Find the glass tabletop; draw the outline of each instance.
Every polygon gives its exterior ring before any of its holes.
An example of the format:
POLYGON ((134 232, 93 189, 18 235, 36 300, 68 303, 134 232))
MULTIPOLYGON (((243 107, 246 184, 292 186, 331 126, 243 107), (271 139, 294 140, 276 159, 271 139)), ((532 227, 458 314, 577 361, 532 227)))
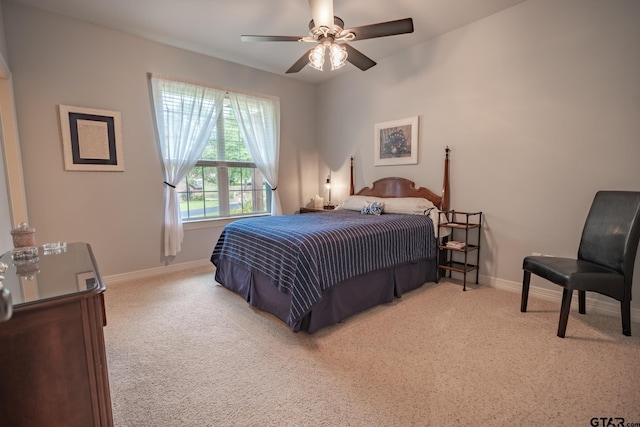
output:
POLYGON ((93 254, 90 247, 87 243, 70 243, 63 247, 53 249, 40 246, 30 252, 17 254, 10 251, 1 256, 0 260, 8 265, 3 284, 11 293, 13 307, 17 308, 51 299, 98 290, 103 287, 98 275, 93 254))

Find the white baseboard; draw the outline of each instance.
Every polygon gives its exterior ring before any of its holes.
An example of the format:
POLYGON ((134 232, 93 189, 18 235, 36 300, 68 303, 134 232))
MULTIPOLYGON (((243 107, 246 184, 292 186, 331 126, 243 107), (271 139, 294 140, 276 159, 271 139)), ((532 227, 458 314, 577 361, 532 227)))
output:
POLYGON ((197 269, 201 269, 209 267, 211 271, 215 271, 215 268, 208 258, 206 259, 169 265, 126 273, 111 275, 102 277, 107 284, 112 284, 124 282, 136 279, 143 279, 161 275, 197 269))
MULTIPOLYGON (((607 315, 620 317, 621 313, 620 302, 599 301, 589 297, 589 292, 587 292, 586 303, 587 311, 592 311, 607 315)), ((493 277, 480 275, 479 280, 480 284, 516 293, 522 293, 522 283, 510 281, 493 277)), ((558 291, 531 285, 529 291, 529 296, 531 296, 545 300, 558 302, 558 313, 562 297, 562 288, 558 287, 558 291)), ((631 308, 631 321, 640 323, 640 309, 631 308)), ((577 298, 572 298, 572 307, 578 305, 577 298)))

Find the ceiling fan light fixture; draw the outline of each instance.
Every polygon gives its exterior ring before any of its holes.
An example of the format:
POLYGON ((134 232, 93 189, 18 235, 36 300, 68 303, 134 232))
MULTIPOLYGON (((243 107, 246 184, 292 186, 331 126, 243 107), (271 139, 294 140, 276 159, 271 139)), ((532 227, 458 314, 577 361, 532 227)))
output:
POLYGON ((309 66, 318 70, 322 71, 324 62, 325 51, 325 47, 323 44, 319 44, 310 51, 309 56, 309 66))
POLYGON ((346 62, 348 56, 347 52, 345 48, 339 45, 334 43, 329 46, 329 53, 331 64, 331 70, 336 70, 344 66, 346 62))
POLYGON ((333 6, 334 0, 308 0, 312 14, 312 18, 308 23, 309 32, 307 36, 296 36, 242 35, 240 40, 253 42, 257 41, 300 42, 317 43, 314 47, 308 50, 286 71, 287 74, 300 72, 307 65, 323 72, 325 57, 327 50, 331 63, 331 70, 336 70, 344 66, 347 61, 363 71, 375 66, 376 62, 351 46, 350 42, 411 33, 414 31, 413 18, 407 18, 354 27, 346 28, 343 20, 333 14, 333 6))

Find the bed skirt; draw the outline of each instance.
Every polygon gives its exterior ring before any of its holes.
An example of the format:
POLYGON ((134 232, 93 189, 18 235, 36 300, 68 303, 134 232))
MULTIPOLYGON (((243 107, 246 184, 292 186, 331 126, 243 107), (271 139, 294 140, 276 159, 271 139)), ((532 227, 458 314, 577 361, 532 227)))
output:
POLYGON ((378 305, 392 302, 395 297, 399 298, 402 294, 417 288, 428 282, 435 282, 437 271, 435 259, 426 259, 420 261, 373 272, 350 279, 340 283, 324 292, 322 297, 301 320, 295 321, 290 320, 291 303, 290 296, 278 290, 269 278, 258 272, 252 272, 245 268, 226 260, 220 260, 215 275, 216 281, 226 288, 240 295, 253 306, 274 315, 289 325, 294 332, 304 331, 311 334, 323 327, 337 323, 352 315, 378 305))

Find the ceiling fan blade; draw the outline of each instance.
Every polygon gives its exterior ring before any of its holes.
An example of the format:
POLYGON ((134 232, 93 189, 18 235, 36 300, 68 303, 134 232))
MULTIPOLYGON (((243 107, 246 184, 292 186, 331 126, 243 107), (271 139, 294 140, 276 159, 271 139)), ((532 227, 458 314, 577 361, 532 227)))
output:
POLYGON ((287 74, 292 73, 296 73, 300 71, 304 68, 304 66, 308 64, 309 60, 309 54, 311 49, 310 49, 304 53, 286 72, 287 74))
POLYGON ((351 63, 355 66, 363 71, 365 71, 372 67, 376 65, 376 62, 371 59, 359 51, 348 44, 344 43, 340 45, 346 49, 348 55, 346 60, 351 63))
POLYGON ((317 27, 324 26, 330 28, 332 28, 334 24, 333 0, 309 0, 312 18, 315 26, 317 27))
POLYGON ((277 36, 255 35, 242 35, 240 39, 244 42, 262 42, 285 41, 290 42, 294 41, 296 42, 302 40, 304 36, 277 36))
POLYGON ((340 34, 354 33, 355 37, 352 41, 368 39, 403 34, 412 33, 414 30, 412 17, 398 20, 379 23, 346 29, 340 34))

